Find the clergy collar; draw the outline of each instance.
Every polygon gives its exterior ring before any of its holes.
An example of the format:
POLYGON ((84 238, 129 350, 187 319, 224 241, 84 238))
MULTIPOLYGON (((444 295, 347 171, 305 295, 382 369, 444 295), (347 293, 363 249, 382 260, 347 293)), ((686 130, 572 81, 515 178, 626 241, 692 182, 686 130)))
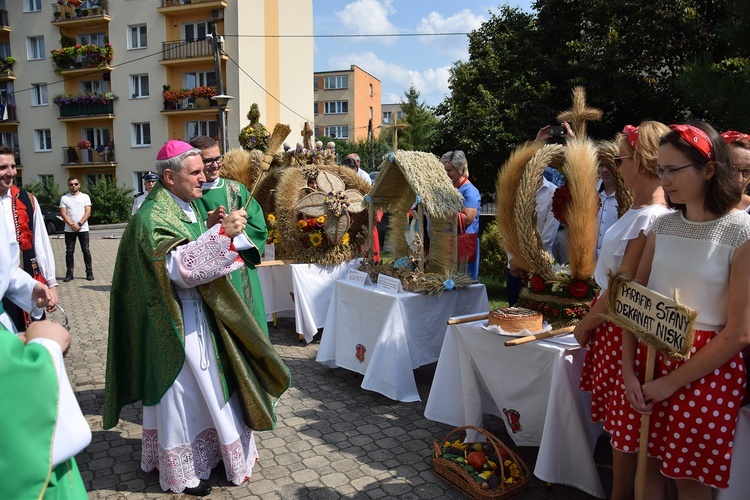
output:
POLYGON ((193 202, 186 202, 176 196, 168 190, 166 190, 183 211, 190 219, 192 222, 196 222, 197 218, 191 204, 193 202))
POLYGON ((223 178, 219 177, 215 180, 210 182, 204 182, 201 187, 202 190, 207 190, 215 188, 222 187, 223 185, 223 178))

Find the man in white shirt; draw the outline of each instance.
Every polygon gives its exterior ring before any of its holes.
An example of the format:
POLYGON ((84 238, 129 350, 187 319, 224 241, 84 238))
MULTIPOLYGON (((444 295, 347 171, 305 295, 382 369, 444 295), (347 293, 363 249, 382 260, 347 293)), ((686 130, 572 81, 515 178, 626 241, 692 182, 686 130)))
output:
POLYGON ((135 215, 138 210, 149 193, 156 183, 158 179, 158 175, 152 172, 148 172, 143 178, 145 192, 141 193, 137 196, 135 198, 131 212, 131 215, 135 215))
POLYGON ((347 159, 353 160, 355 167, 354 169, 357 176, 363 180, 369 185, 372 185, 372 180, 368 174, 368 173, 361 169, 360 164, 361 163, 359 155, 355 153, 352 153, 347 156, 347 159))
POLYGON ((598 170, 600 178, 597 188, 601 202, 598 217, 598 238, 596 252, 596 256, 598 260, 604 235, 611 225, 618 220, 618 206, 616 198, 616 189, 613 175, 606 166, 600 165, 598 170))
MULTIPOLYGON (((38 201, 33 195, 15 186, 16 168, 14 150, 0 145, 0 206, 2 221, 10 247, 10 262, 13 267, 19 267, 38 281, 48 285, 54 303, 58 301, 54 258, 38 201)), ((23 309, 17 306, 8 299, 3 299, 3 306, 8 317, 3 322, 11 330, 11 322, 17 332, 25 331, 30 319, 23 309)))
POLYGON ((59 207, 60 207, 61 216, 66 224, 65 231, 66 255, 66 276, 63 281, 68 282, 74 279, 74 254, 76 239, 80 242, 86 270, 86 280, 94 281, 91 256, 89 248, 89 229, 88 222, 91 212, 91 201, 88 195, 80 191, 80 180, 76 177, 70 177, 68 181, 69 193, 62 196, 59 207))

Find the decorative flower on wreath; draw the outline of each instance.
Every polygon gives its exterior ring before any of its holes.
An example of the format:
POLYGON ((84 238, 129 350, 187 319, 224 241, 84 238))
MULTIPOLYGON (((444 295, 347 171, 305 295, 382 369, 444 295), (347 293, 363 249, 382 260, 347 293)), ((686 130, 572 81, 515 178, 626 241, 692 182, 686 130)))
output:
POLYGON ((318 190, 302 198, 293 208, 309 217, 325 217, 324 230, 331 243, 335 245, 342 241, 349 228, 351 222, 350 213, 360 213, 366 208, 363 195, 359 191, 352 189, 347 189, 343 181, 337 175, 321 169, 316 178, 316 185, 318 190))
POLYGON ((572 280, 569 285, 569 289, 572 296, 579 299, 584 298, 589 294, 590 288, 588 284, 584 281, 580 280, 572 280))
POLYGON ((531 289, 535 292, 540 293, 545 291, 546 287, 546 282, 540 276, 532 275, 529 281, 529 285, 531 289))
POLYGON ((268 214, 266 218, 267 232, 267 236, 266 243, 270 244, 273 243, 278 243, 280 238, 280 234, 276 220, 275 214, 268 214))

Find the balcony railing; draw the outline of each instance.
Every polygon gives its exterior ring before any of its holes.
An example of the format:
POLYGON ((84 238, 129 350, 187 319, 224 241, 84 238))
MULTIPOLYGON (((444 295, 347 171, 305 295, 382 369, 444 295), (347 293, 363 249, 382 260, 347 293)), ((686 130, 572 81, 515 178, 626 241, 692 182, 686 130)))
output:
POLYGON ((81 7, 75 7, 71 5, 60 5, 56 2, 52 4, 53 8, 53 21, 59 21, 94 17, 106 15, 106 11, 103 7, 103 2, 99 0, 90 0, 82 3, 81 7))
POLYGON ((113 101, 105 104, 97 103, 75 104, 60 105, 60 118, 83 116, 94 115, 103 115, 114 114, 113 105, 113 101))
POLYGON ((0 105, 0 122, 6 122, 4 121, 14 122, 18 121, 17 116, 16 104, 8 104, 8 105, 0 105), (6 107, 2 110, 3 106, 6 107), (5 115, 7 111, 7 116, 5 115))
POLYGON ((216 2, 216 0, 161 0, 161 7, 167 7, 178 6, 190 4, 199 4, 203 3, 216 2))
POLYGON ((94 149, 84 149, 73 146, 67 147, 68 146, 62 148, 63 158, 63 164, 81 164, 104 163, 115 163, 115 149, 104 148, 101 153, 94 149))
POLYGON ((0 9, 0 27, 5 28, 10 28, 8 12, 6 9, 0 9))
POLYGON ((95 68, 99 68, 110 65, 113 57, 113 51, 112 47, 108 42, 102 47, 94 44, 80 45, 58 49, 52 49, 51 54, 54 71, 58 73, 68 70, 95 68))
POLYGON ((200 57, 213 56, 213 49, 209 43, 205 40, 183 40, 162 42, 163 52, 163 60, 183 59, 200 57))

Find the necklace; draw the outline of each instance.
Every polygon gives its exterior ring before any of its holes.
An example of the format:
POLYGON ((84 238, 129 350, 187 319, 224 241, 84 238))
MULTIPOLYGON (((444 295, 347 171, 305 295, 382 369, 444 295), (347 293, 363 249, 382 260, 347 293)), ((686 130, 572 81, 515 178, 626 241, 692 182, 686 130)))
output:
POLYGON ((461 187, 466 183, 469 181, 468 177, 464 177, 459 183, 456 187, 455 185, 456 189, 457 189, 461 187))

